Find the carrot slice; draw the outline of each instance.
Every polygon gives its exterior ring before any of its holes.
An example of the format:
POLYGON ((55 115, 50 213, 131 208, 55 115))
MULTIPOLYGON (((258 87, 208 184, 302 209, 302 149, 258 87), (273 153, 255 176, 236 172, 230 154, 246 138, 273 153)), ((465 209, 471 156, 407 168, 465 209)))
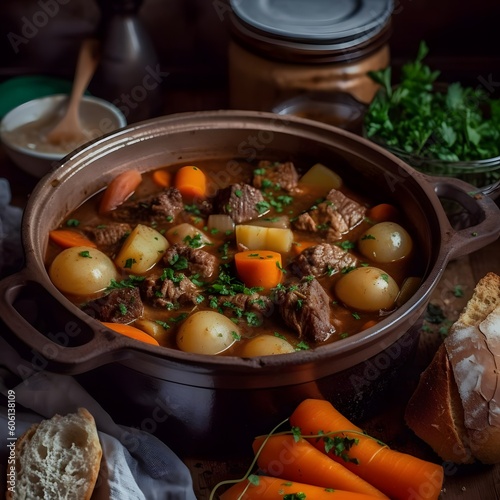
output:
POLYGON ((62 229, 54 230, 49 232, 49 236, 52 241, 62 247, 67 248, 79 246, 85 246, 95 248, 98 246, 95 243, 80 233, 75 231, 62 229))
POLYGON ((191 201, 195 198, 204 198, 206 194, 206 177, 202 170, 195 166, 183 166, 177 172, 175 178, 175 186, 181 193, 184 197, 191 201))
POLYGON ((158 186, 163 187, 169 187, 171 184, 171 173, 167 171, 164 169, 158 169, 153 172, 152 177, 153 180, 158 186))
POLYGON ((373 496, 355 492, 349 492, 330 488, 326 488, 263 475, 261 476, 253 476, 257 484, 255 484, 247 479, 236 484, 220 495, 220 500, 282 500, 285 498, 303 498, 309 500, 324 499, 341 500, 380 500, 380 497, 373 496))
POLYGON ((104 193, 99 206, 99 212, 103 214, 115 209, 130 197, 142 181, 142 175, 136 170, 128 170, 121 173, 110 182, 104 193))
MULTIPOLYGON (((316 399, 308 399, 300 403, 289 418, 292 426, 299 427, 303 436, 323 433, 338 432, 328 437, 356 439, 357 443, 345 450, 347 461, 330 451, 329 456, 374 486, 394 500, 438 500, 442 486, 444 475, 443 466, 420 459, 411 455, 392 450, 375 439, 367 435, 339 412, 328 401, 316 399)), ((310 442, 326 454, 324 439, 311 438, 310 442)))
POLYGON ((370 320, 366 322, 365 322, 361 328, 361 330, 365 330, 371 327, 376 325, 378 322, 375 320, 370 320))
POLYGON ((141 330, 132 326, 125 324, 109 322, 102 322, 102 324, 114 331, 128 337, 150 344, 155 345, 160 345, 153 337, 141 330))
POLYGON ((381 203, 383 204, 376 205, 367 210, 367 216, 368 218, 375 222, 396 221, 399 217, 399 212, 397 208, 393 205, 386 203, 381 203))
POLYGON ((258 453, 257 460, 258 466, 265 474, 289 480, 325 487, 360 493, 388 500, 388 497, 373 486, 340 464, 330 458, 304 439, 295 440, 294 436, 287 434, 278 434, 267 437, 263 435, 255 439, 253 443, 254 454, 258 453))
POLYGON ((293 242, 291 248, 293 252, 296 256, 303 252, 302 251, 311 246, 312 246, 319 244, 317 242, 307 241, 299 241, 297 242, 293 242))
POLYGON ((247 251, 239 252, 234 255, 234 260, 236 268, 237 274, 247 287, 261 287, 268 289, 275 287, 281 282, 283 271, 281 265, 281 254, 273 251, 256 251, 249 250, 247 251))

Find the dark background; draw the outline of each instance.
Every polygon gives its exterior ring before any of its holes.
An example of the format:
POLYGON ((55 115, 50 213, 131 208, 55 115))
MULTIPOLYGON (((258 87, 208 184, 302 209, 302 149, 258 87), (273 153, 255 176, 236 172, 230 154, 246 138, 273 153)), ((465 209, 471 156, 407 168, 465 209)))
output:
MULTIPOLYGON (((461 79, 464 83, 477 84, 482 79, 500 83, 500 0, 477 0, 473 2, 459 2, 455 0, 395 0, 392 37, 390 43, 393 63, 396 67, 415 54, 420 40, 425 40, 431 49, 427 62, 442 71, 442 78, 449 80, 461 79)), ((100 13, 95 0, 0 0, 2 15, 0 19, 0 51, 1 57, 0 78, 5 79, 16 74, 37 73, 72 77, 79 43, 83 37, 94 32, 98 24, 100 13), (30 37, 19 43, 19 38, 29 25, 31 29, 30 37), (15 48, 12 40, 18 40, 15 48)), ((170 73, 165 86, 224 86, 226 81, 228 31, 227 26, 228 9, 224 0, 144 0, 140 12, 140 18, 146 27, 155 45, 162 68, 170 73)))

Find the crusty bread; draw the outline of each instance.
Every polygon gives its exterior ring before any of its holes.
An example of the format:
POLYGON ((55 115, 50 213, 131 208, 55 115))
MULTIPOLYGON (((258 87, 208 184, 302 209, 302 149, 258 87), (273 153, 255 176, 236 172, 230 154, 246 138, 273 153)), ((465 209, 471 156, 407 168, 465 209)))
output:
POLYGON ((16 479, 13 491, 7 491, 7 500, 37 499, 89 500, 92 494, 99 472, 102 450, 93 416, 83 407, 76 412, 63 416, 57 415, 30 427, 16 442, 16 479))
POLYGON ((428 367, 422 374, 418 385, 407 406, 405 413, 406 423, 418 436, 429 444, 442 459, 458 463, 470 463, 476 460, 489 464, 500 463, 500 276, 489 272, 476 286, 472 296, 428 367))

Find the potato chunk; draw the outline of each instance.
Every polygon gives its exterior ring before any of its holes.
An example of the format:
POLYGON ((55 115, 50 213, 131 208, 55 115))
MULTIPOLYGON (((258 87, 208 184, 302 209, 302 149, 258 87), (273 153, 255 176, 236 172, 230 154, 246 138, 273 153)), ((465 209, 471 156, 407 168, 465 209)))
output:
POLYGON ((148 226, 142 224, 138 224, 124 242, 115 260, 116 265, 122 269, 135 273, 141 274, 146 272, 154 266, 161 258, 169 246, 167 239, 154 229, 148 226))

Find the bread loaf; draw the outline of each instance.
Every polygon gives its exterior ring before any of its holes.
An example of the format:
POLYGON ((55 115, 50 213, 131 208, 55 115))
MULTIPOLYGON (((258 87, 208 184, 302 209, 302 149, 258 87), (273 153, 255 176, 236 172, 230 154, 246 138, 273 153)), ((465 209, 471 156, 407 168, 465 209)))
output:
POLYGON ((80 408, 77 412, 63 416, 57 415, 30 427, 16 442, 16 475, 14 487, 8 489, 6 497, 8 500, 37 499, 89 500, 92 495, 99 472, 102 451, 94 419, 86 409, 80 408))
POLYGON ((470 463, 476 460, 488 464, 500 463, 500 276, 489 272, 476 286, 472 296, 456 322, 452 326, 448 335, 436 353, 428 368, 422 373, 418 385, 407 406, 405 413, 406 423, 419 437, 429 444, 443 460, 459 463, 470 463))

